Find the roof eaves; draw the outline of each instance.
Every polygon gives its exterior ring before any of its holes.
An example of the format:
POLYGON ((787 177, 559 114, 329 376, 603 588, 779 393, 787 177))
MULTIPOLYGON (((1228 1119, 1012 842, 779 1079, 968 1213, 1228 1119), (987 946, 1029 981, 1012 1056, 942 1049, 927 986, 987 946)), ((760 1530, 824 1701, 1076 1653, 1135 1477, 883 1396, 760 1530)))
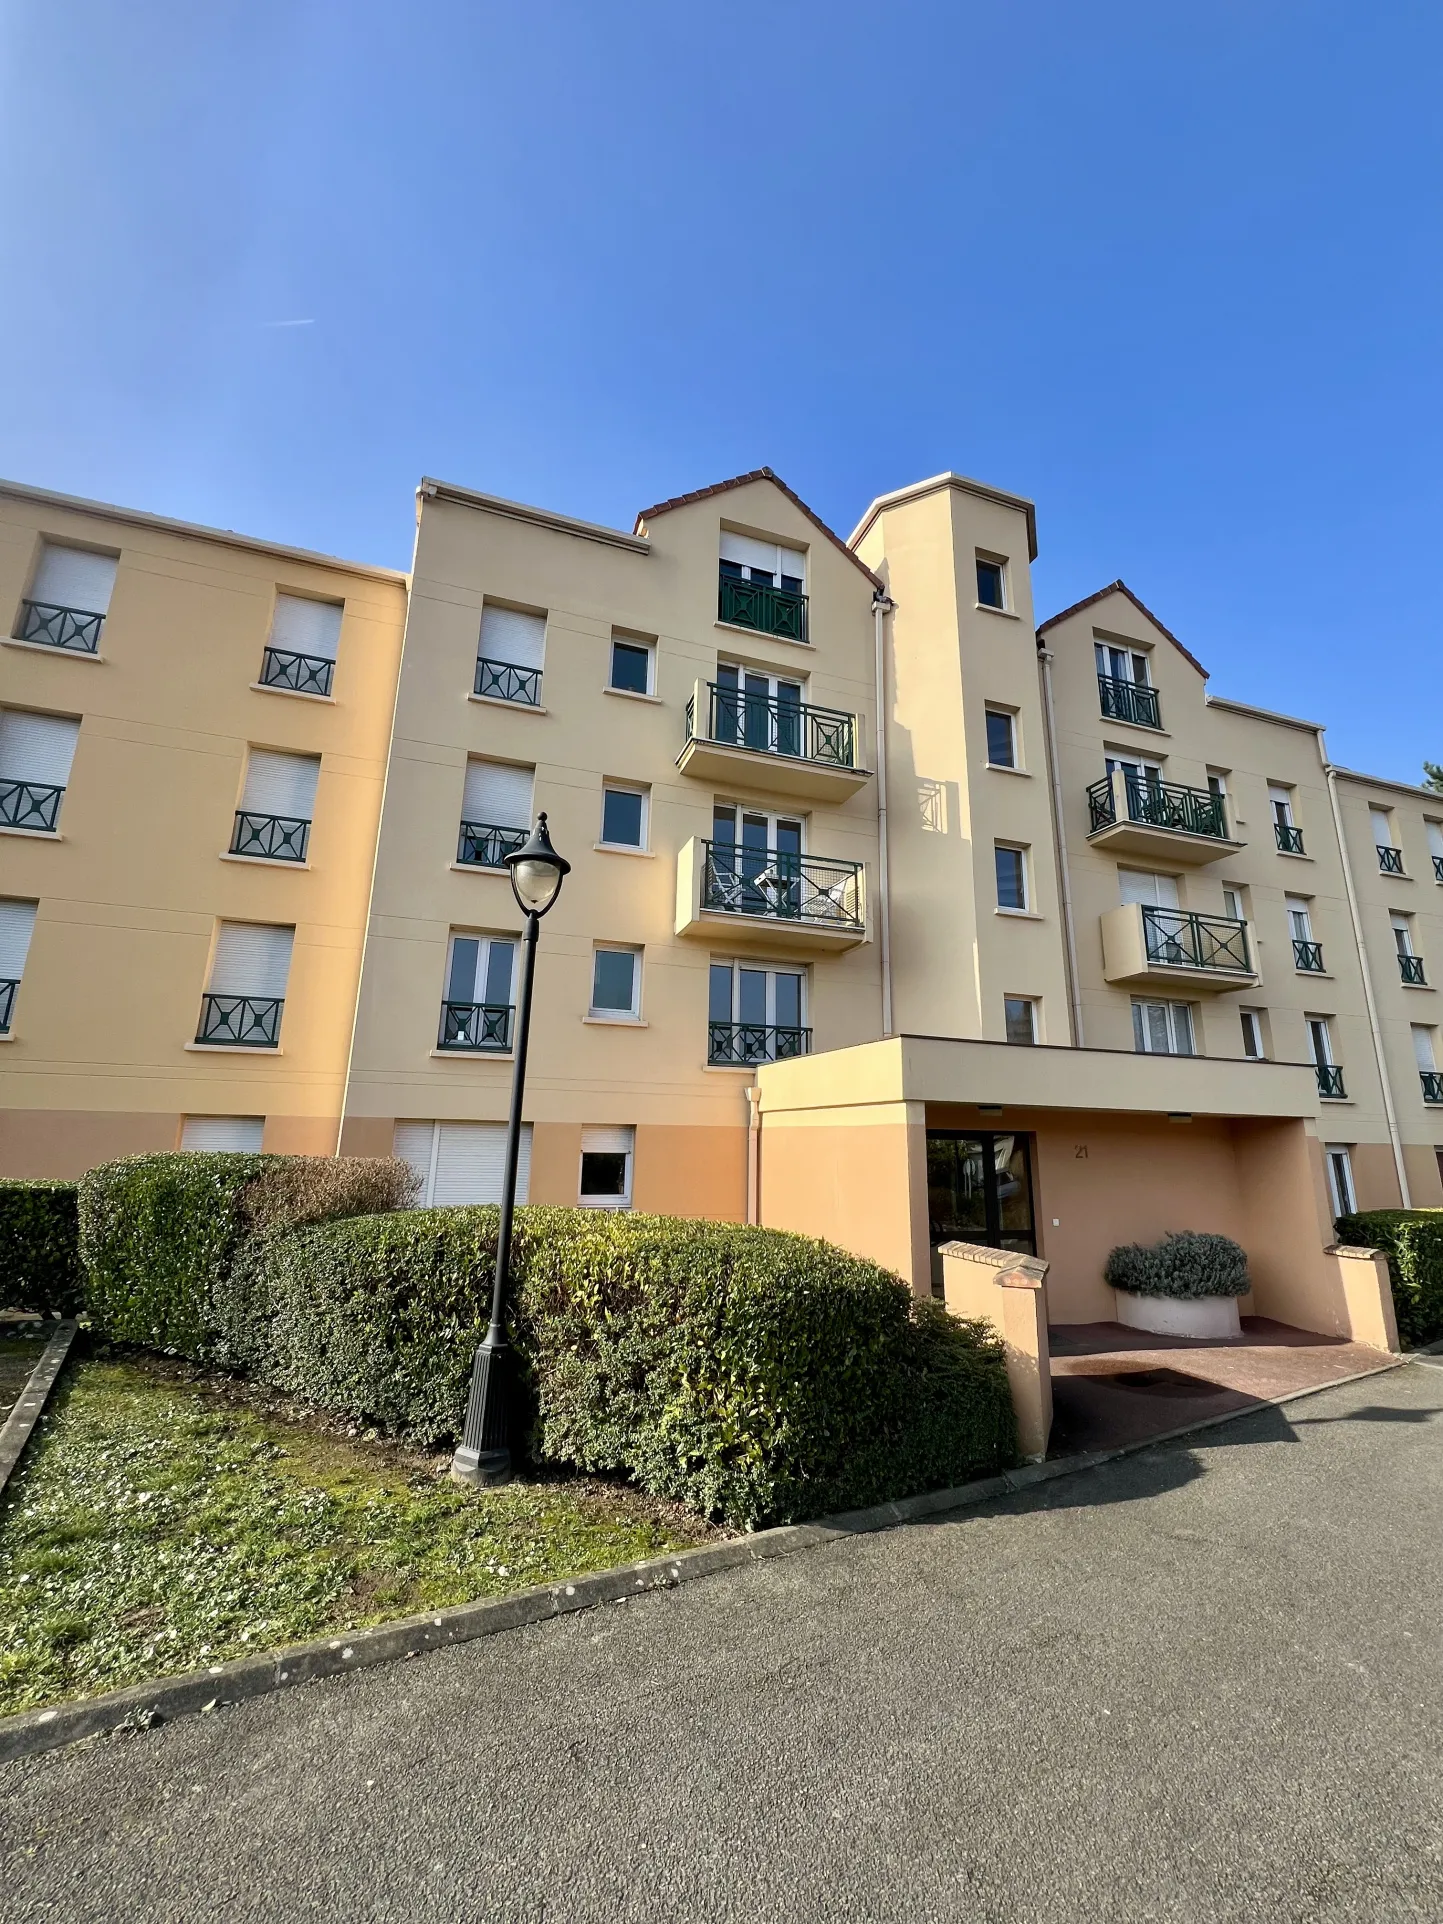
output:
POLYGON ((859 569, 880 593, 884 587, 882 581, 821 518, 769 467, 762 467, 683 495, 670 498, 640 511, 636 517, 635 529, 640 530, 644 524, 658 515, 702 501, 757 482, 768 482, 777 488, 853 565, 859 569))
POLYGON ((1102 589, 1053 615, 1039 625, 1036 631, 1039 638, 1050 629, 1077 614, 1099 603, 1114 593, 1121 593, 1198 671, 1207 680, 1208 672, 1197 658, 1158 618, 1125 583, 1119 578, 1102 589))
POLYGON ((864 538, 879 514, 945 488, 954 488, 1024 513, 1028 531, 1029 559, 1036 560, 1038 552, 1035 504, 1029 499, 955 473, 948 471, 879 496, 871 503, 849 538, 848 545, 854 547, 864 538))
POLYGON ((644 539, 601 524, 595 524, 548 510, 490 495, 424 476, 417 491, 426 498, 441 499, 507 518, 637 553, 651 553, 650 545, 644 539))

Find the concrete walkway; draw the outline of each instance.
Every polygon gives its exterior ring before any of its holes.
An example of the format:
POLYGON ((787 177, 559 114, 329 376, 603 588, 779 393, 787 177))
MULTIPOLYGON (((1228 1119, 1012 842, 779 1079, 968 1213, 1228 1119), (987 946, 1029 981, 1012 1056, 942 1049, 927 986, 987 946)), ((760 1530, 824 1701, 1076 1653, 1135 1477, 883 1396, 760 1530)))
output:
POLYGON ((1394 1924, 1443 1916, 1443 1743, 1443 1369, 1415 1365, 1229 1424, 945 1521, 899 1529, 203 1718, 0 1769, 0 1914, 7 1924, 44 1920, 397 1920, 397 1924, 587 1920, 987 1920, 987 1924, 1192 1924, 1394 1924))

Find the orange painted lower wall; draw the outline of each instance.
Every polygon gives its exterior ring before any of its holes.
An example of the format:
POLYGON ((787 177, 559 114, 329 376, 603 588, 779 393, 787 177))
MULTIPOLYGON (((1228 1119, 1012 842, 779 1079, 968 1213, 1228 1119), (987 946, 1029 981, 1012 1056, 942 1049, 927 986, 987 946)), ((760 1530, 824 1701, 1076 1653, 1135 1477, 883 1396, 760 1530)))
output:
MULTIPOLYGON (((1402 1204, 1392 1147, 1384 1142, 1351 1146, 1350 1155, 1359 1210, 1396 1209, 1402 1204)), ((1340 1141, 1345 1139, 1340 1129, 1338 1134, 1327 1139, 1340 1141)), ((1338 1128, 1338 1121, 1330 1116, 1328 1120, 1334 1129, 1338 1128)))
POLYGON ((1404 1144, 1404 1156, 1409 1182, 1412 1206, 1419 1208, 1443 1208, 1443 1170, 1440 1170, 1439 1150, 1431 1145, 1404 1144))
MULTIPOLYGON (((641 1125, 637 1126, 632 1204, 637 1211, 744 1222, 747 1202, 747 1132, 745 1127, 641 1125)), ((579 1167, 579 1129, 576 1161, 572 1174, 573 1198, 579 1167)))
POLYGON ((920 1104, 762 1117, 760 1219, 765 1226, 786 1229, 825 1239, 894 1270, 920 1294, 931 1292, 925 1185, 925 1135, 920 1104))
POLYGON ((48 1110, 0 1110, 0 1176, 15 1178, 75 1178, 99 1163, 134 1154, 174 1150, 178 1145, 182 1118, 178 1115, 114 1112, 73 1112, 48 1110))

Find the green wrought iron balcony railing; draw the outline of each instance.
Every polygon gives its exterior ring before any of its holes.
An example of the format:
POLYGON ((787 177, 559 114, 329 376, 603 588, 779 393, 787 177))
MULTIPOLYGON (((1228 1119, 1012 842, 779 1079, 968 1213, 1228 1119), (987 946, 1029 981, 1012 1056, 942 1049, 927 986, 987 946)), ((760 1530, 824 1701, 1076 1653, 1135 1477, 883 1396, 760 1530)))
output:
POLYGON ((1427 986, 1423 958, 1419 955, 1399 953, 1398 958, 1401 982, 1411 986, 1427 986))
POLYGON ((0 979, 0 1034, 7 1034, 10 1028, 15 998, 19 985, 19 978, 12 979, 0 979))
POLYGON ((285 998, 208 993, 203 996, 200 1021, 195 1041, 207 1045, 258 1048, 276 1048, 285 998))
POLYGON ((333 659, 267 646, 264 652, 260 682, 261 686, 312 695, 330 696, 335 663, 333 659))
POLYGON ((1404 875, 1402 849, 1390 845, 1376 844, 1380 872, 1397 875, 1404 875))
POLYGON ((1343 1074, 1341 1068, 1335 1065, 1319 1063, 1315 1065, 1319 1096, 1326 1099, 1345 1100, 1346 1096, 1343 1074))
POLYGON ((1102 717, 1156 729, 1161 728, 1159 695, 1155 689, 1115 677, 1098 675, 1098 682, 1102 717))
POLYGON ((1278 851, 1300 856, 1305 853, 1302 832, 1296 825, 1275 821, 1275 834, 1278 851))
POLYGON ((507 1051, 511 1048, 514 1005, 498 1005, 448 1001, 442 1003, 440 1028, 437 1046, 440 1050, 478 1053, 507 1051))
POLYGON ((743 1066, 793 1058, 811 1053, 811 1028, 732 1022, 711 1021, 708 1025, 708 1063, 714 1066, 743 1066))
POLYGON ((1246 923, 1235 919, 1145 905, 1141 909, 1146 953, 1149 962, 1174 967, 1199 970, 1217 970, 1252 975, 1246 923))
POLYGON ((1430 1105, 1443 1105, 1443 1072, 1424 1070, 1419 1070, 1423 1101, 1430 1105))
POLYGON ((1294 967, 1300 972, 1313 973, 1325 973, 1321 944, 1316 941, 1293 938, 1294 967))
POLYGON ((287 818, 248 811, 236 811, 229 853, 255 858, 301 864, 306 860, 310 823, 309 819, 287 818))
POLYGON ((66 650, 93 654, 98 651, 100 634, 105 618, 104 614, 26 600, 22 604, 23 613, 18 639, 66 650))
POLYGON ((525 846, 529 830, 479 822, 462 821, 456 860, 458 864, 494 870, 505 870, 505 857, 525 846))
MULTIPOLYGON (((1224 800, 1209 790, 1124 775, 1123 786, 1127 820, 1193 835, 1228 839, 1224 800)), ((1090 834, 1114 825, 1118 819, 1117 785, 1109 775, 1089 786, 1090 834)))
POLYGON ((808 597, 803 593, 782 589, 723 573, 719 577, 718 620, 801 643, 808 642, 808 597))
MULTIPOLYGON (((786 756, 846 769, 855 768, 855 715, 777 696, 756 694, 736 688, 707 683, 706 740, 770 755, 786 756)), ((696 695, 688 700, 686 712, 687 741, 696 739, 696 695)))
POLYGON ((1434 854, 1431 859, 1436 882, 1443 883, 1443 855, 1434 854))
POLYGON ((785 922, 815 922, 863 932, 862 864, 772 851, 740 844, 702 841, 703 863, 700 908, 785 922))
POLYGON ((480 697, 526 706, 539 706, 540 696, 541 670, 478 656, 473 692, 480 697))
POLYGON ((18 780, 0 780, 0 826, 43 832, 54 832, 61 802, 65 791, 64 787, 18 780))

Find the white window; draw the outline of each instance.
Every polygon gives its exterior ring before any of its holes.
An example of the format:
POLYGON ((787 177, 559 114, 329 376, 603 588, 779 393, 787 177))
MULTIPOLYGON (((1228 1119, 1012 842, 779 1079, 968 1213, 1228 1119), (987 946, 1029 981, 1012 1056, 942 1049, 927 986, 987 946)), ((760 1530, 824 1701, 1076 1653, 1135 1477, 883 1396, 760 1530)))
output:
POLYGON ((1349 1147, 1330 1143, 1324 1150, 1331 1198, 1336 1217, 1355 1213, 1356 1205, 1349 1147))
POLYGON ((487 602, 483 607, 478 654, 480 659, 530 670, 539 670, 543 663, 546 617, 544 613, 517 610, 487 602))
POLYGON ((1030 909, 1027 851, 1021 846, 999 843, 994 845, 994 859, 998 908, 1005 911, 1024 912, 1030 909))
POLYGON ((988 707, 985 712, 987 759, 990 766, 1012 769, 1017 767, 1016 716, 1009 711, 988 707))
POLYGON ((505 1051, 512 1046, 512 1015, 516 941, 514 936, 453 932, 448 943, 444 999, 438 1045, 442 1050, 505 1051))
POLYGON ((2 900, 0 904, 0 1034, 8 1033, 12 1022, 15 998, 23 976, 38 905, 32 901, 2 900))
POLYGON ((343 604, 282 593, 277 593, 269 642, 271 648, 333 663, 337 657, 343 611, 343 604))
POLYGON ((714 740, 775 754, 802 755, 804 747, 803 712, 803 685, 798 681, 722 661, 718 663, 713 719, 714 740))
POLYGON ((54 833, 64 792, 68 784, 80 723, 74 719, 10 709, 0 712, 0 826, 54 833))
POLYGON ((632 1125, 604 1127, 585 1127, 582 1131, 579 1186, 579 1201, 582 1207, 625 1209, 631 1206, 635 1130, 632 1125))
POLYGON ((1185 1003, 1133 999, 1132 1012, 1135 1049, 1139 1052, 1188 1056, 1195 1054, 1193 1025, 1190 1007, 1185 1003))
POLYGON ((188 1116, 182 1121, 181 1148, 188 1151, 260 1153, 263 1137, 264 1117, 236 1117, 188 1116))
POLYGON ((80 613, 103 616, 108 613, 117 569, 117 557, 46 542, 44 546, 29 598, 33 604, 80 613))
POLYGON ((613 632, 608 685, 612 690, 642 695, 654 695, 655 659, 655 646, 636 637, 613 632))
POLYGON ((1240 887, 1224 884, 1222 890, 1225 916, 1236 921, 1245 921, 1247 917, 1244 891, 1240 887))
POLYGON ((1260 1060, 1267 1057, 1260 1011, 1244 1008, 1239 1010, 1244 1056, 1250 1059, 1260 1060))
POLYGON ((212 959, 208 991, 214 996, 260 999, 283 999, 286 994, 295 927, 234 922, 221 922, 212 959))
POLYGON ((1271 782, 1268 787, 1269 801, 1275 824, 1282 827, 1291 827, 1295 825, 1291 788, 1271 782))
POLYGON ((1150 686, 1150 675, 1147 653, 1095 640, 1095 655, 1097 674, 1104 678, 1145 688, 1150 686))
POLYGON ((976 556, 976 574, 977 602, 979 606, 999 611, 1005 610, 1007 606, 1006 580, 1007 566, 1005 559, 999 557, 985 555, 979 552, 976 556))
POLYGON ((468 760, 463 795, 457 863, 491 869, 503 869, 506 855, 523 845, 532 823, 534 769, 474 757, 468 760))
POLYGON ((1285 897, 1285 904, 1291 935, 1295 943, 1311 943, 1314 939, 1308 899, 1289 895, 1285 897))
POLYGON ((605 781, 603 788, 600 845, 619 848, 644 849, 647 843, 648 821, 648 791, 644 788, 605 781))
POLYGON ((806 977, 802 971, 770 968, 754 962, 715 960, 710 964, 708 1018, 708 1059, 711 1064, 734 1065, 791 1057, 808 1052, 810 1037, 806 1025, 806 977))
POLYGON ((1411 1032, 1416 1065, 1420 1072, 1433 1073, 1436 1067, 1435 1044, 1435 1031, 1431 1026, 1411 1025, 1411 1032))
POLYGON ((1443 823, 1433 819, 1428 819, 1425 824, 1428 843, 1436 880, 1443 884, 1443 823))
POLYGON ((249 754, 241 806, 246 813, 310 822, 313 817, 321 757, 252 748, 249 754))
POLYGON ((804 552, 723 530, 720 535, 719 560, 722 573, 798 594, 806 591, 806 556, 804 552))
POLYGON ((1120 900, 1123 904, 1138 903, 1148 906, 1177 910, 1179 906, 1179 894, 1176 877, 1157 873, 1119 869, 1118 876, 1120 900))
POLYGON ((1370 820, 1375 843, 1380 849, 1394 847, 1391 812, 1374 806, 1370 810, 1370 820))
POLYGON ((590 1012, 593 1016, 638 1020, 640 1015, 641 952, 637 949, 598 946, 594 951, 593 978, 590 1012))
POLYGON ((1411 918, 1406 914, 1399 912, 1391 912, 1390 920, 1397 953, 1400 957, 1411 958, 1414 954, 1411 918))
POLYGON ((1035 999, 1027 997, 1004 996, 1005 1035, 1007 1043, 1027 1046, 1036 1045, 1038 1038, 1037 1007, 1035 999))
POLYGON ((1335 1066, 1329 1019, 1325 1016, 1305 1016, 1310 1049, 1315 1066, 1321 1069, 1335 1066))
MULTIPOLYGON (((418 1205, 422 1207, 500 1203, 504 1177, 507 1124, 494 1122, 400 1121, 395 1126, 394 1153, 409 1164, 419 1178, 418 1205)), ((527 1202, 533 1125, 523 1122, 518 1148, 517 1203, 527 1202)))

